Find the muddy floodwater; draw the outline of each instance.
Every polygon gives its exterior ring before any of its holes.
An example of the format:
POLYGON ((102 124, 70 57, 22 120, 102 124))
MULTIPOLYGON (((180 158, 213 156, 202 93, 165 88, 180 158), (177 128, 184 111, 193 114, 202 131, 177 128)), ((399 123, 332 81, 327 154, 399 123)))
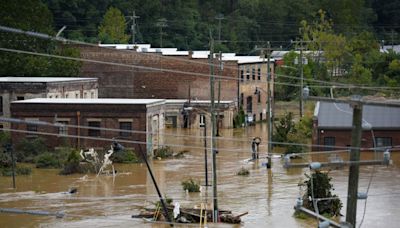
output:
MULTIPOLYGON (((57 170, 34 169, 31 176, 16 176, 16 190, 12 189, 12 179, 8 177, 0 177, 0 208, 16 208, 24 210, 39 210, 65 213, 64 217, 12 214, 0 213, 0 227, 168 227, 167 225, 146 223, 141 219, 132 219, 131 215, 138 214, 142 207, 158 200, 157 194, 144 164, 118 164, 114 166, 119 171, 115 177, 109 176, 82 175, 60 176, 57 170), (65 193, 70 187, 76 187, 79 191, 75 194, 65 193)), ((246 129, 232 130, 221 130, 221 136, 218 140, 217 171, 218 201, 220 209, 230 210, 238 214, 247 212, 240 225, 218 224, 209 223, 207 227, 316 227, 316 219, 298 219, 293 216, 295 200, 300 194, 298 183, 304 181, 304 173, 310 172, 307 168, 284 169, 282 159, 274 155, 272 170, 267 170, 263 159, 253 163, 245 161, 251 156, 251 138, 258 136, 262 138, 260 149, 262 157, 266 150, 265 137, 266 125, 260 124, 246 129), (249 169, 251 174, 246 177, 235 175, 242 166, 249 169)), ((152 168, 162 193, 184 207, 192 207, 212 202, 212 187, 202 187, 200 193, 184 193, 180 182, 188 177, 196 180, 205 185, 204 156, 202 130, 187 130, 167 129, 165 143, 171 145, 175 151, 188 150, 182 159, 151 160, 152 168), (193 137, 181 137, 186 134, 193 137)), ((393 164, 389 166, 364 166, 360 168, 359 192, 365 191, 373 174, 362 227, 400 227, 400 154, 392 153, 393 164)), ((346 204, 348 168, 329 171, 335 189, 334 193, 340 197, 343 203, 342 214, 346 213, 346 204)), ((365 200, 358 200, 357 220, 359 224, 364 212, 365 200)), ((211 165, 211 153, 208 153, 209 184, 212 184, 211 165)), ((373 159, 374 153, 362 153, 362 159, 373 159)), ((324 159, 322 154, 314 159, 324 159)), ((188 225, 180 225, 176 227, 192 227, 188 225)))

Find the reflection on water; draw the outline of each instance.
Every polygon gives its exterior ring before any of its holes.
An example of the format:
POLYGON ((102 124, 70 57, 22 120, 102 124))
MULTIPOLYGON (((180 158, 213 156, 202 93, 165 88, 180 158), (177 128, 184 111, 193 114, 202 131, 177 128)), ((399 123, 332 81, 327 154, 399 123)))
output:
MULTIPOLYGON (((116 166, 118 173, 116 177, 109 176, 81 175, 61 176, 57 175, 57 170, 34 169, 32 176, 17 176, 17 190, 10 189, 12 183, 10 177, 0 177, 0 208, 17 208, 27 210, 44 210, 53 212, 62 211, 67 215, 62 219, 40 216, 8 214, 0 214, 0 227, 32 227, 37 226, 60 227, 108 227, 112 226, 125 227, 131 226, 150 227, 166 227, 166 225, 145 223, 139 219, 130 219, 131 214, 137 214, 143 206, 157 200, 157 194, 144 164, 122 164, 116 166), (64 193, 71 187, 78 187, 78 193, 73 195, 64 193)), ((310 227, 316 224, 314 219, 303 220, 292 217, 295 200, 299 195, 298 183, 304 180, 304 172, 310 172, 306 169, 283 169, 281 158, 274 158, 272 170, 267 170, 264 165, 264 160, 249 162, 245 160, 251 156, 250 143, 253 137, 258 136, 265 140, 266 125, 259 125, 244 129, 221 130, 222 137, 217 142, 219 150, 217 157, 218 191, 218 200, 220 209, 231 210, 237 214, 249 211, 248 215, 242 217, 242 227, 310 227), (237 176, 236 172, 242 167, 249 169, 251 174, 247 177, 237 176), (223 140, 227 138, 236 140, 223 140)), ((203 135, 201 130, 168 129, 165 143, 174 145, 174 151, 189 150, 183 159, 157 160, 150 162, 162 193, 184 206, 192 207, 203 202, 212 203, 212 187, 202 187, 202 192, 186 194, 182 189, 181 180, 191 177, 205 184, 203 139, 199 137, 203 135), (176 137, 172 134, 184 134, 198 137, 176 137)), ((364 227, 373 227, 383 225, 387 227, 397 227, 400 222, 399 214, 400 174, 399 166, 400 154, 395 152, 392 156, 394 162, 393 166, 361 167, 359 187, 359 191, 366 191, 373 170, 374 172, 369 194, 364 227)), ((345 214, 348 169, 330 171, 336 194, 340 196, 344 204, 341 214, 345 214)), ((361 219, 365 201, 358 201, 357 219, 361 219)), ((211 153, 208 157, 209 182, 211 185, 211 153)), ((373 159, 373 153, 362 153, 362 159, 373 159)), ((209 224, 209 227, 232 227, 231 225, 209 224)), ((259 148, 265 153, 266 145, 264 140, 259 148)), ((323 160, 325 155, 319 155, 312 159, 323 160)))

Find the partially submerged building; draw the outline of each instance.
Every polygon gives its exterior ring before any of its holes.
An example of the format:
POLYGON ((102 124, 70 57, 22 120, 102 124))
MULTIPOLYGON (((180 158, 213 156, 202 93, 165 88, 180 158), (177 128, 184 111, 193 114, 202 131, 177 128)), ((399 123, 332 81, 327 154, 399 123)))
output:
MULTIPOLYGON (((84 78, 62 77, 0 77, 0 109, 1 117, 10 118, 10 103, 17 100, 24 100, 34 98, 74 98, 81 99, 79 98, 93 99, 98 97, 98 85, 97 78, 84 78)), ((0 123, 0 128, 9 128, 9 123, 3 122, 5 123, 0 123)))
MULTIPOLYGON (((351 145, 352 117, 353 111, 349 104, 328 102, 317 102, 314 113, 312 141, 314 151, 321 150, 333 150, 337 147, 350 147, 351 145)), ((361 147, 366 148, 373 148, 375 142, 375 147, 390 147, 400 145, 400 107, 387 107, 371 105, 364 105, 362 119, 363 127, 361 147)))
POLYGON ((66 142, 70 145, 77 148, 108 148, 112 139, 124 141, 123 145, 128 148, 132 148, 138 151, 141 144, 143 149, 146 148, 149 155, 163 143, 162 135, 160 132, 164 127, 164 118, 165 114, 164 107, 165 100, 160 99, 61 99, 38 98, 34 99, 15 101, 11 103, 11 117, 32 122, 39 121, 53 123, 56 125, 50 126, 38 124, 21 124, 13 123, 11 128, 20 132, 12 131, 12 138, 15 143, 22 138, 42 137, 46 139, 47 146, 56 147, 66 142))

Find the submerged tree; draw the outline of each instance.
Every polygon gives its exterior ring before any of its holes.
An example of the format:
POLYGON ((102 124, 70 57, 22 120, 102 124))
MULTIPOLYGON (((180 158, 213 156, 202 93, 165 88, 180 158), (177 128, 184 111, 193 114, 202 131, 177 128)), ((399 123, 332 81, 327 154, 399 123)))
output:
POLYGON ((313 210, 318 210, 318 213, 331 216, 336 216, 340 215, 340 211, 342 207, 342 203, 338 196, 331 193, 334 189, 332 184, 330 183, 331 179, 328 175, 328 173, 317 171, 310 176, 306 174, 305 175, 309 180, 304 181, 303 185, 307 186, 307 190, 303 197, 304 205, 307 208, 313 210), (314 200, 319 199, 321 200, 314 200))

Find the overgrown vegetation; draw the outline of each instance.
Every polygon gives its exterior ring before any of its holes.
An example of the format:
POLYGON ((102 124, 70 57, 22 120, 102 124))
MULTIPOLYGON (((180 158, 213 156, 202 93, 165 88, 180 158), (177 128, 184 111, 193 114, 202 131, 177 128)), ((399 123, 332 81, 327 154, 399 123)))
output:
POLYGON ((237 128, 242 127, 245 122, 245 113, 242 106, 240 106, 239 112, 234 114, 236 115, 234 117, 233 124, 234 128, 237 128))
POLYGON ((190 192, 200 192, 200 185, 191 178, 190 179, 183 181, 182 182, 183 190, 190 192))
POLYGON ((113 163, 139 163, 140 161, 140 160, 135 152, 131 150, 125 149, 125 150, 114 152, 110 158, 111 159, 113 163))
POLYGON ((248 176, 250 174, 249 170, 243 167, 237 172, 237 175, 242 176, 248 176))
POLYGON ((307 180, 302 184, 306 186, 307 190, 303 198, 304 206, 310 210, 314 210, 314 204, 313 206, 312 196, 316 199, 323 198, 328 198, 330 199, 317 201, 315 202, 317 206, 319 213, 331 216, 340 216, 340 211, 342 207, 342 203, 338 196, 331 193, 334 189, 332 184, 330 183, 331 179, 327 173, 317 171, 310 176, 306 174, 307 180))
POLYGON ((174 152, 173 151, 171 147, 167 146, 164 146, 159 148, 155 150, 154 151, 154 157, 157 158, 170 158, 172 157, 174 152))
POLYGON ((85 171, 81 165, 80 167, 80 162, 81 158, 78 151, 74 150, 71 150, 69 153, 67 158, 63 165, 63 169, 60 172, 61 175, 67 175, 77 173, 85 173, 85 171))
POLYGON ((16 144, 14 149, 15 151, 16 158, 18 162, 23 162, 34 163, 35 161, 35 157, 41 154, 48 152, 48 149, 43 138, 39 137, 34 137, 36 138, 24 138, 16 144))
POLYGON ((312 134, 312 118, 305 116, 301 118, 299 122, 295 123, 293 119, 293 113, 288 111, 283 117, 279 118, 278 123, 275 123, 275 131, 272 140, 278 142, 289 143, 289 145, 284 144, 276 145, 285 149, 285 154, 290 153, 300 153, 305 151, 306 149, 305 147, 298 144, 308 144, 311 138, 312 134))

